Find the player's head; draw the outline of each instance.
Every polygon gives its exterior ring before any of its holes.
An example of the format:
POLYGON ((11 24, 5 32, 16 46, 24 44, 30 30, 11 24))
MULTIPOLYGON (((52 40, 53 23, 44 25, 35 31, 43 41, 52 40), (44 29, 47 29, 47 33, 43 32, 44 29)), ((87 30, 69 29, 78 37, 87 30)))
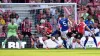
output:
POLYGON ((88 17, 88 20, 91 20, 92 18, 92 16, 90 14, 88 17))
POLYGON ((39 13, 42 14, 43 14, 43 10, 40 10, 39 13))
POLYGON ((83 22, 84 20, 84 18, 82 17, 80 17, 80 22, 83 22))
POLYGON ((29 18, 27 16, 25 19, 26 24, 27 23, 29 22, 29 18))
POLYGON ((16 19, 20 18, 19 17, 19 15, 16 15, 16 19))
POLYGON ((61 14, 60 17, 63 18, 64 16, 64 14, 61 14))
POLYGON ((74 20, 70 14, 68 17, 68 19, 73 22, 74 22, 74 20))
POLYGON ((72 19, 72 16, 70 15, 67 17, 70 19, 72 19))

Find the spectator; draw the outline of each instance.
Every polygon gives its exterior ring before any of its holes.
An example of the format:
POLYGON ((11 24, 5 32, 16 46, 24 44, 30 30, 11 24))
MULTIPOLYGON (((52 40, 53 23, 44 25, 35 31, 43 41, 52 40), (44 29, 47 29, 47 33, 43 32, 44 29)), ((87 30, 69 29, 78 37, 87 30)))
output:
POLYGON ((37 20, 38 25, 41 19, 42 19, 44 15, 43 10, 40 10, 40 11, 36 18, 37 20))
POLYGON ((44 0, 46 4, 47 3, 50 3, 50 0, 44 0))
POLYGON ((3 3, 11 3, 13 1, 9 0, 2 0, 3 3))
POLYGON ((33 0, 29 0, 29 3, 35 3, 37 1, 33 0))
POLYGON ((57 9, 60 14, 64 14, 63 6, 61 7, 57 7, 57 9))
POLYGON ((96 32, 96 36, 99 36, 100 38, 100 24, 99 22, 98 29, 99 29, 97 33, 96 32))
POLYGON ((41 3, 43 1, 41 0, 36 0, 36 3, 41 3))
POLYGON ((54 16, 57 21, 58 17, 60 14, 58 11, 59 10, 55 10, 55 15, 54 16))
POLYGON ((21 20, 19 17, 19 15, 16 15, 16 18, 14 18, 14 22, 19 25, 17 26, 19 27, 22 21, 21 20))
POLYGON ((19 15, 14 11, 13 10, 11 14, 10 15, 11 20, 12 19, 16 18, 16 15, 19 15))
POLYGON ((3 17, 6 22, 6 23, 10 21, 9 15, 10 17, 9 11, 8 13, 7 11, 3 13, 3 17))
POLYGON ((84 11, 83 15, 82 15, 85 20, 86 20, 89 15, 87 12, 87 10, 84 10, 84 11))
POLYGON ((57 3, 61 3, 61 0, 56 0, 57 3))
POLYGON ((100 24, 100 10, 97 10, 96 18, 97 16, 98 19, 100 24))
POLYGON ((80 3, 82 5, 86 6, 89 2, 89 0, 83 1, 85 0, 81 0, 80 3))
POLYGON ((52 18, 50 19, 50 23, 52 26, 54 32, 57 28, 57 21, 53 15, 52 18))
POLYGON ((6 35, 3 31, 3 26, 0 22, 0 37, 5 37, 6 35))
POLYGON ((1 14, 0 17, 0 23, 3 25, 5 25, 5 21, 2 16, 1 14))
POLYGON ((93 15, 92 10, 90 6, 87 6, 88 10, 87 12, 89 15, 93 15))
POLYGON ((94 23, 94 33, 97 34, 95 33, 99 32, 98 23, 94 23))
POLYGON ((11 0, 13 4, 14 3, 24 3, 29 1, 26 0, 11 0))
POLYGON ((50 14, 50 9, 46 9, 46 17, 47 21, 51 21, 50 20, 52 16, 51 12, 50 14))

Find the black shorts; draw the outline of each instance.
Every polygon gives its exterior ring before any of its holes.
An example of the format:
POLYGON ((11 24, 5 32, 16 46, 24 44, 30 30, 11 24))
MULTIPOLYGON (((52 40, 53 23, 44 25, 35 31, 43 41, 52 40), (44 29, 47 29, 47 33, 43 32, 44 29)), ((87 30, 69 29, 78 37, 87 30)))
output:
POLYGON ((72 34, 76 34, 75 35, 78 33, 75 29, 75 31, 69 32, 67 34, 68 37, 72 37, 72 34))
POLYGON ((77 34, 79 32, 76 30, 71 31, 74 33, 72 34, 77 34))
POLYGON ((77 39, 81 39, 83 36, 83 34, 79 33, 77 33, 74 37, 77 39))
POLYGON ((51 35, 51 36, 56 37, 60 37, 61 36, 61 32, 58 30, 54 31, 51 35))
POLYGON ((32 36, 31 32, 22 32, 22 35, 25 37, 27 34, 29 38, 30 37, 32 36))
POLYGON ((69 38, 72 37, 73 32, 68 32, 67 35, 69 38))

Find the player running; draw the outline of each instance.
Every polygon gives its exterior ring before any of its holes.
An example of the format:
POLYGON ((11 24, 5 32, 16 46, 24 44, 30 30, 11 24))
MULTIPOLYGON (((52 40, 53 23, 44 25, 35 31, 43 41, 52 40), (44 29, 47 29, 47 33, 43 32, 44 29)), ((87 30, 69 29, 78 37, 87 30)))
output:
MULTIPOLYGON (((77 30, 78 31, 76 35, 73 37, 75 37, 75 41, 81 46, 84 48, 84 47, 80 42, 80 40, 83 36, 85 29, 86 28, 94 37, 94 35, 85 23, 84 20, 83 16, 82 18, 81 16, 80 21, 78 25, 77 30)), ((74 48, 75 48, 75 47, 74 46, 74 48)))
POLYGON ((18 26, 15 22, 14 24, 14 19, 11 19, 11 23, 8 24, 8 26, 7 31, 8 29, 7 33, 7 37, 4 41, 2 47, 3 49, 3 47, 6 43, 9 38, 12 37, 12 36, 17 38, 19 43, 19 48, 21 48, 21 44, 20 39, 19 39, 17 34, 18 26))
POLYGON ((61 14, 58 22, 60 27, 61 34, 63 42, 65 48, 67 49, 67 39, 68 39, 66 34, 68 33, 69 26, 70 22, 67 17, 66 19, 63 14, 61 14), (68 23, 69 23, 69 24, 68 25, 68 23))

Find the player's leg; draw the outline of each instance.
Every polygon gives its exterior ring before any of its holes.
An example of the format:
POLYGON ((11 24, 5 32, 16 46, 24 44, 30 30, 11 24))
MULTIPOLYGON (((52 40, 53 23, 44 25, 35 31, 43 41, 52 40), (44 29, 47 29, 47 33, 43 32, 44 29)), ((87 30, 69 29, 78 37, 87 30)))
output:
POLYGON ((88 43, 88 38, 90 33, 91 32, 85 31, 85 35, 86 39, 84 42, 84 46, 85 48, 87 41, 88 43))
POLYGON ((85 47, 81 44, 80 39, 76 39, 77 43, 83 48, 85 47))
POLYGON ((61 35, 60 31, 58 30, 54 31, 51 35, 51 40, 55 42, 57 44, 56 48, 60 48, 61 46, 58 42, 58 37, 62 36, 61 35))
POLYGON ((76 40, 75 36, 79 33, 77 32, 79 31, 76 30, 72 31, 74 33, 71 35, 73 39, 72 40, 72 49, 75 49, 76 47, 76 40))
POLYGON ((85 47, 81 44, 81 42, 80 41, 83 36, 83 34, 79 33, 75 36, 75 37, 78 44, 83 48, 85 47))
POLYGON ((27 34, 31 42, 31 47, 32 47, 34 43, 34 48, 38 49, 36 46, 36 44, 34 40, 32 39, 36 37, 34 36, 33 36, 31 32, 27 32, 27 34))
POLYGON ((57 44, 58 45, 54 48, 61 48, 62 46, 63 45, 59 44, 58 40, 55 38, 59 38, 57 37, 51 37, 51 40, 57 44))
POLYGON ((72 44, 72 48, 75 49, 76 47, 76 38, 74 38, 72 44))
POLYGON ((49 48, 46 41, 48 39, 47 36, 44 35, 42 39, 44 44, 45 44, 46 48, 46 49, 50 49, 49 48))
POLYGON ((24 37, 28 34, 27 33, 22 31, 23 38, 24 37))
POLYGON ((13 37, 14 35, 17 39, 19 44, 19 48, 23 48, 21 46, 21 42, 19 37, 18 37, 17 33, 13 33, 13 37))
POLYGON ((69 48, 72 48, 72 35, 73 33, 72 32, 68 32, 67 34, 68 40, 68 44, 69 48))
POLYGON ((97 43, 97 41, 94 35, 90 36, 92 37, 97 48, 98 48, 97 43))
POLYGON ((32 34, 31 39, 31 48, 34 47, 35 49, 35 45, 36 37, 35 39, 36 36, 32 34))
POLYGON ((8 39, 12 36, 12 33, 8 32, 7 34, 7 38, 3 41, 2 47, 3 49, 3 47, 6 43, 8 39))
POLYGON ((86 40, 84 42, 84 47, 85 47, 87 42, 88 42, 89 37, 87 36, 85 36, 86 40))
POLYGON ((67 31, 63 31, 62 33, 61 31, 61 37, 63 41, 64 46, 67 50, 67 35, 66 37, 67 31))

